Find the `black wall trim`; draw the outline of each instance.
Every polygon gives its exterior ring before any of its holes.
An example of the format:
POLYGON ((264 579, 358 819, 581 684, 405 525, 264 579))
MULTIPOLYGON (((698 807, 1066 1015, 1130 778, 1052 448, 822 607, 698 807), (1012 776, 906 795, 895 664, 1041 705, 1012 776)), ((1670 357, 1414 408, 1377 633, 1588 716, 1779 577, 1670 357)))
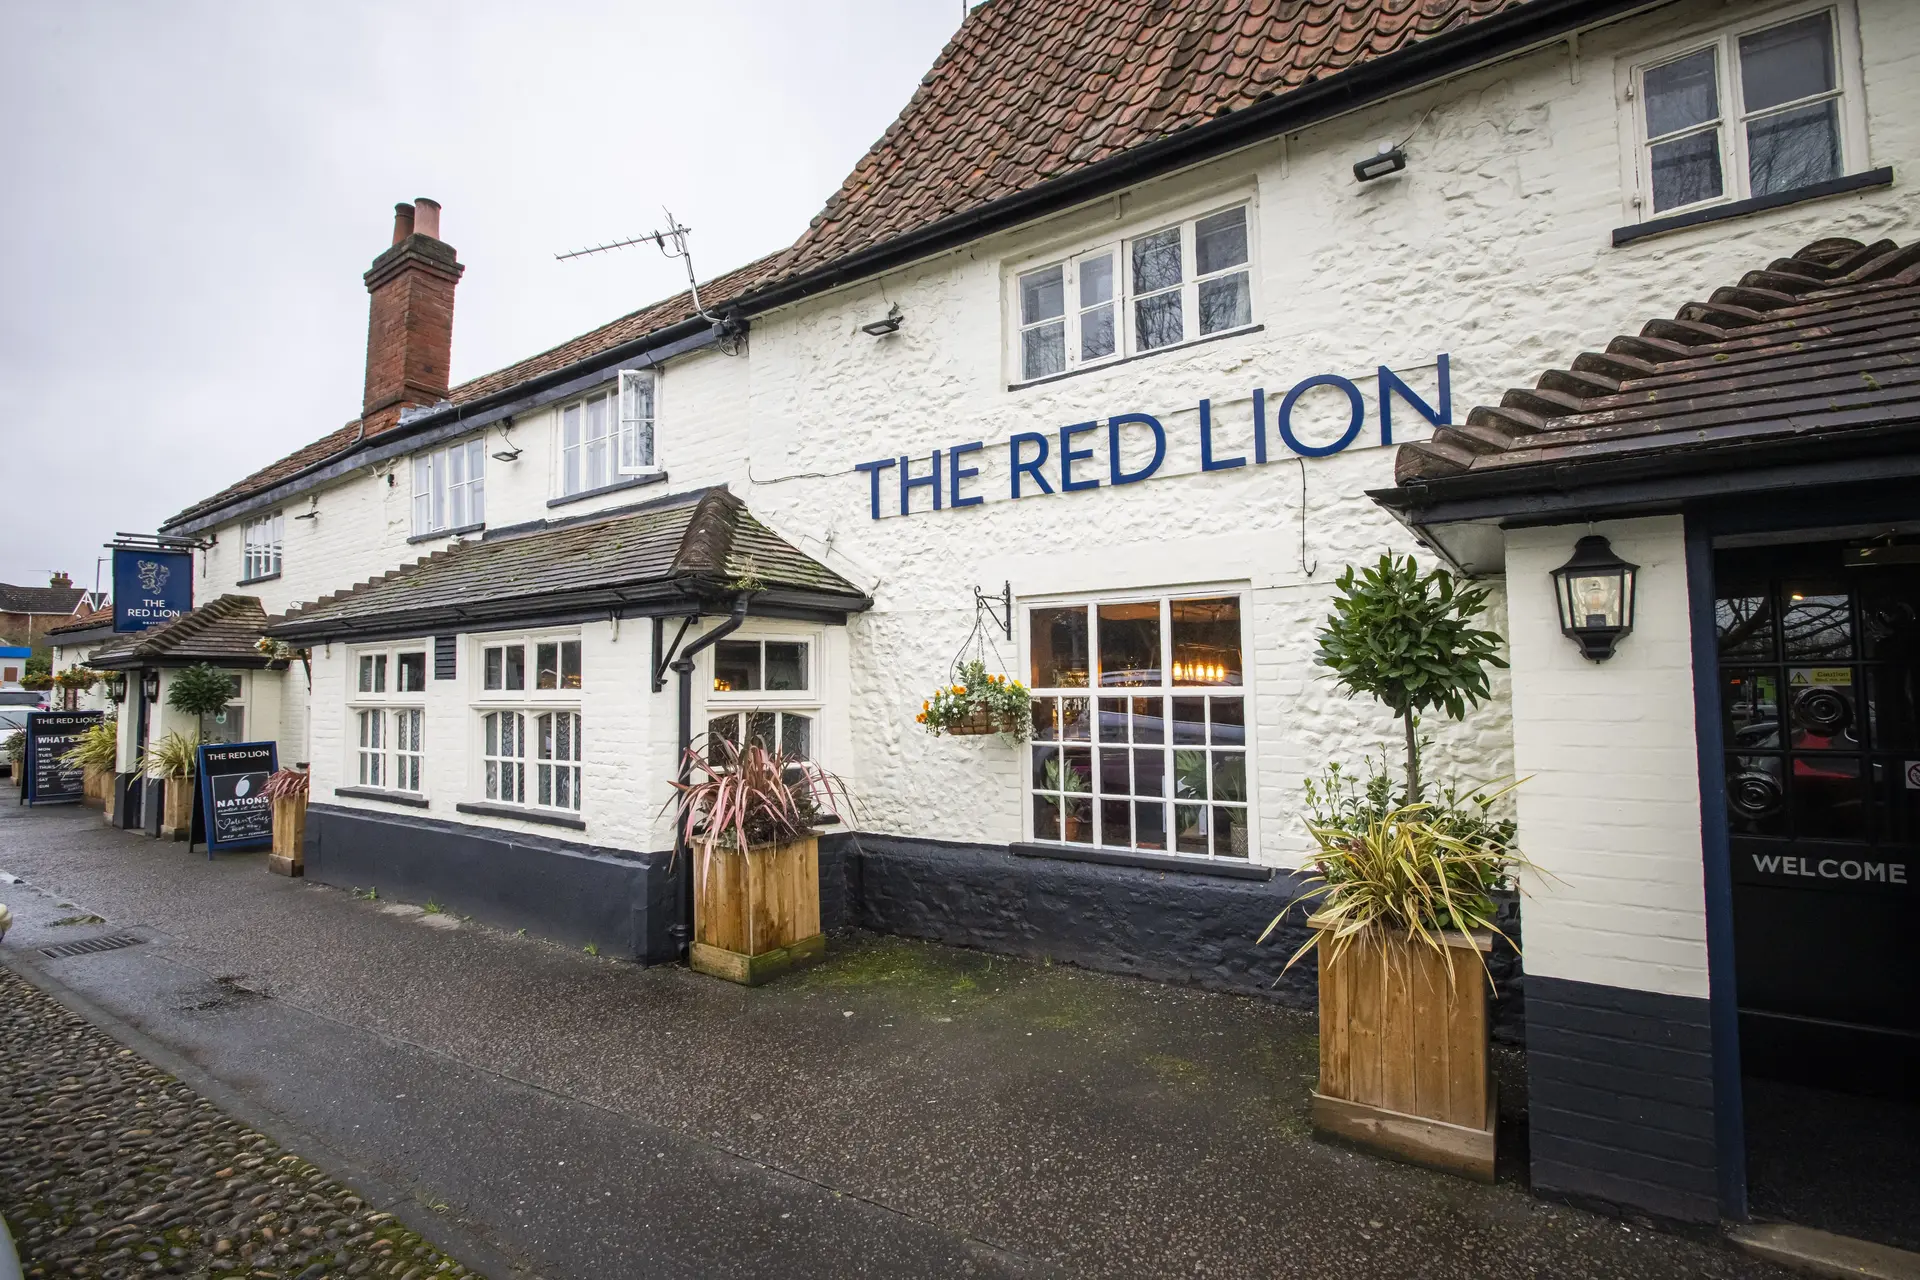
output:
POLYGON ((1171 873, 1257 881, 1273 879, 1275 869, 1262 865, 1089 847, 1031 842, 1014 842, 1007 847, 1015 856, 1141 868, 1171 873))
POLYGON ((422 809, 429 809, 430 803, 425 797, 408 793, 377 788, 352 786, 334 788, 334 794, 340 797, 364 799, 422 809))
POLYGON ((1724 796, 1723 718, 1711 529, 1696 511, 1685 517, 1685 548, 1688 585, 1702 843, 1705 924, 1707 936, 1720 1205, 1722 1216, 1739 1222, 1747 1218, 1745 1138, 1730 839, 1724 796))
POLYGON ((1718 1221, 1720 1200, 1710 1001, 1530 974, 1526 984, 1531 1164, 1535 1191, 1639 1209, 1667 1219, 1698 1222, 1718 1221))
POLYGON ((676 919, 678 868, 672 868, 669 853, 630 853, 538 834, 480 827, 409 814, 309 803, 305 851, 307 878, 345 889, 377 888, 382 896, 404 901, 437 901, 485 923, 574 946, 596 944, 606 953, 653 964, 677 958, 681 942, 669 932, 676 919))
POLYGON ((1894 176, 1890 165, 1761 197, 1755 197, 1695 211, 1658 218, 1615 229, 1612 233, 1612 244, 1617 247, 1672 231, 1750 215, 1754 213, 1869 188, 1891 186, 1894 176))
POLYGON ((607 494, 667 482, 669 473, 662 471, 643 475, 632 476, 616 482, 564 496, 547 500, 546 505, 549 509, 585 501, 607 494))
POLYGON ((456 812, 474 815, 498 817, 577 830, 586 830, 585 820, 564 815, 500 804, 462 802, 455 805, 456 812))

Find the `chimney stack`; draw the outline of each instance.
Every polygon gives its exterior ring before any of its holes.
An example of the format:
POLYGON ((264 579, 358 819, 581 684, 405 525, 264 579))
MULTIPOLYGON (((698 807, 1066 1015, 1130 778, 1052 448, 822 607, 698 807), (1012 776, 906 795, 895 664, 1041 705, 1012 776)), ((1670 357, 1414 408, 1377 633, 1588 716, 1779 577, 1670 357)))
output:
POLYGON ((70 575, 63 571, 57 571, 52 574, 49 587, 61 589, 69 589, 73 586, 70 575))
POLYGON ((439 203, 424 198, 396 205, 393 244, 375 259, 364 278, 371 300, 362 418, 368 438, 396 425, 402 408, 437 403, 448 392, 454 293, 464 269, 452 247, 439 240, 439 203))

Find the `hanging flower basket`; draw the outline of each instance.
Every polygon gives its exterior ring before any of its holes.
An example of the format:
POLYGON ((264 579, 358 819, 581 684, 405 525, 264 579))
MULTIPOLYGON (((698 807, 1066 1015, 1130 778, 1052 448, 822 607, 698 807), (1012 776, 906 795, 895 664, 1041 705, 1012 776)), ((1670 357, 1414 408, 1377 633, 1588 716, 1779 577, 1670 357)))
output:
POLYGON ((933 734, 956 736, 1005 735, 1017 740, 1026 738, 1031 726, 1030 695, 1021 683, 1002 675, 990 674, 980 660, 965 663, 956 674, 957 682, 939 689, 926 699, 915 720, 933 734))

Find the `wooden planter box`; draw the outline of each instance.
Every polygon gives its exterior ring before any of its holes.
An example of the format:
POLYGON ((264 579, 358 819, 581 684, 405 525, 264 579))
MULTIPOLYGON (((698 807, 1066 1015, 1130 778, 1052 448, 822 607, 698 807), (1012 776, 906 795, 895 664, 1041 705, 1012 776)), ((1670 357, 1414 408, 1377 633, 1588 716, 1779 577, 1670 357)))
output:
POLYGON ((754 847, 745 852, 713 845, 696 847, 692 853, 695 882, 695 939, 690 948, 689 962, 696 971, 751 986, 763 983, 793 967, 819 959, 824 953, 824 937, 821 931, 817 837, 810 835, 786 844, 754 847))
POLYGON ((1487 1182, 1494 1181, 1496 1111, 1494 1085, 1488 1066, 1488 982, 1478 953, 1491 949, 1490 935, 1447 934, 1445 952, 1397 936, 1355 941, 1331 964, 1331 935, 1323 934, 1319 943, 1320 1088, 1313 1096, 1313 1121, 1319 1130, 1390 1156, 1487 1182))
POLYGON ((115 776, 112 771, 89 767, 83 773, 83 803, 99 807, 107 803, 115 776))
POLYGON ((103 783, 102 800, 103 819, 107 825, 114 825, 120 788, 119 775, 115 772, 107 772, 103 783))
POLYGON ((277 798, 272 802, 273 824, 273 847, 267 863, 270 872, 287 876, 304 876, 304 831, 308 797, 303 794, 294 797, 277 798))
POLYGON ((168 777, 164 781, 164 795, 160 835, 162 839, 186 840, 190 839, 194 799, 195 778, 168 777))

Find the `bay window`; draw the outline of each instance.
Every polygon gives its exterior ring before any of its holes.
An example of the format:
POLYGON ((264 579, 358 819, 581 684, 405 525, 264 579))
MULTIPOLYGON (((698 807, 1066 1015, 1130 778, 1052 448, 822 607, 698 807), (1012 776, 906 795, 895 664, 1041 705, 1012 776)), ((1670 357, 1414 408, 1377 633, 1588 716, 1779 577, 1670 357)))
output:
POLYGON ((1238 594, 1215 593, 1037 605, 1028 607, 1028 653, 1034 718, 1027 783, 1032 837, 1037 841, 1242 859, 1251 855, 1247 704, 1243 683, 1242 600, 1238 594))
POLYGON ((485 439, 478 437, 413 457, 412 525, 415 536, 473 528, 485 524, 485 439))
POLYGON ((1141 354, 1250 326, 1253 321, 1250 206, 1241 204, 1123 240, 1017 274, 1014 292, 1016 346, 1012 360, 1016 381, 1041 379, 1124 356, 1141 354))
POLYGON ((348 775, 358 787, 421 794, 424 789, 424 707, 420 705, 426 688, 426 648, 402 645, 398 648, 356 652, 352 659, 351 714, 355 727, 352 767, 348 775))
POLYGON ((578 704, 583 681, 582 643, 576 634, 489 637, 478 642, 479 689, 475 692, 481 747, 479 788, 483 799, 495 804, 578 813, 583 803, 583 725, 578 704))
POLYGON ((742 745, 755 744, 767 750, 812 759, 817 751, 816 726, 819 715, 819 696, 811 661, 818 647, 815 638, 774 636, 746 639, 735 637, 713 646, 711 691, 708 696, 708 753, 720 755, 724 744, 742 745))

